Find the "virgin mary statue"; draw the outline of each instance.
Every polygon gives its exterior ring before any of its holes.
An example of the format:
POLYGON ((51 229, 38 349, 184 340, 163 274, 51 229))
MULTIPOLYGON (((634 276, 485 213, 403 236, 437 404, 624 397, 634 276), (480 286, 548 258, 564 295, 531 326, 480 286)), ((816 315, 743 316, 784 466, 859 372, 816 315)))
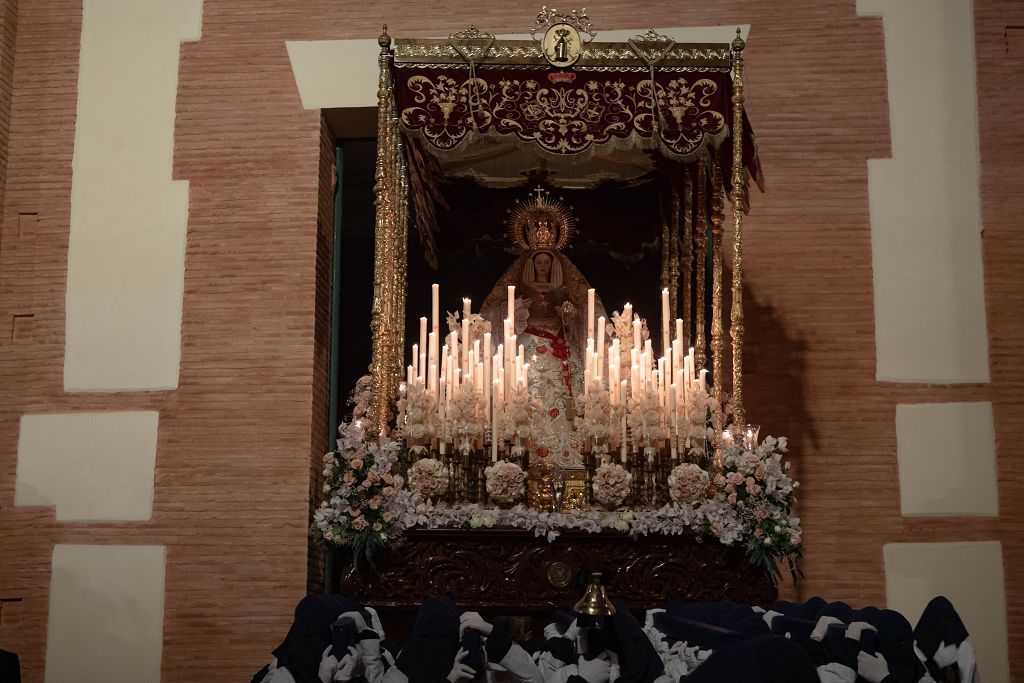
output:
MULTIPOLYGON (((508 238, 521 250, 521 254, 503 274, 485 300, 481 310, 482 316, 491 322, 491 330, 504 330, 503 321, 507 314, 507 286, 515 285, 515 344, 523 346, 529 366, 527 380, 530 394, 544 410, 534 425, 536 435, 530 461, 544 460, 566 467, 580 467, 583 463, 572 437, 575 412, 574 400, 583 390, 584 358, 587 333, 587 307, 589 282, 561 251, 569 242, 575 230, 575 220, 566 204, 537 188, 535 197, 516 203, 507 220, 508 238)), ((605 315, 603 304, 595 297, 595 318, 605 315)), ((498 342, 507 343, 499 334, 498 342)))

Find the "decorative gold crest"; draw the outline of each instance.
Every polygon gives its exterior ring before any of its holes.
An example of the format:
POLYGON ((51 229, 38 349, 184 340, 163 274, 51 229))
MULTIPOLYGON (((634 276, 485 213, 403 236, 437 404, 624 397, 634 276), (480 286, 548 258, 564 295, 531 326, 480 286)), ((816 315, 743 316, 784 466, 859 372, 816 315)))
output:
POLYGON ((506 222, 508 238, 526 252, 540 249, 560 251, 569 243, 575 231, 576 221, 569 206, 563 200, 554 198, 543 188, 538 187, 534 190, 535 196, 527 200, 519 200, 509 212, 506 222))
POLYGON ((539 40, 542 54, 549 64, 558 68, 569 68, 581 57, 584 45, 594 39, 596 34, 592 28, 585 8, 563 12, 544 6, 538 14, 535 24, 529 33, 534 40, 539 40), (543 31, 542 37, 538 39, 538 34, 543 31))
POLYGON ((547 29, 542 40, 542 50, 545 58, 554 67, 567 68, 573 65, 579 58, 582 51, 580 33, 572 26, 565 23, 558 23, 547 29))

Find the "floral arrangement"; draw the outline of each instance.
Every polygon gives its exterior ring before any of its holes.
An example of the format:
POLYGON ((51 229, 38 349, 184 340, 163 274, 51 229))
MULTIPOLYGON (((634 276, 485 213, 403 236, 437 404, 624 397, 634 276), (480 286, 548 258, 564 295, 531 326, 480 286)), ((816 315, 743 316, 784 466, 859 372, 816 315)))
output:
POLYGON ((444 463, 434 458, 423 458, 413 462, 408 471, 410 489, 421 497, 427 499, 438 499, 447 492, 449 484, 449 475, 448 470, 444 463))
POLYGON ((484 472, 485 476, 486 490, 491 499, 500 503, 511 503, 517 501, 524 495, 526 487, 526 474, 519 465, 506 461, 500 461, 485 468, 484 472))
POLYGON ((622 503, 629 494, 633 477, 625 468, 620 465, 612 463, 606 463, 597 468, 593 477, 593 491, 595 500, 607 507, 616 507, 622 503))
MULTIPOLYGON (((351 549, 357 567, 367 561, 374 568, 378 552, 399 546, 409 528, 486 528, 496 526, 529 530, 552 541, 564 530, 616 531, 633 536, 653 534, 710 536, 725 545, 743 547, 750 562, 766 569, 775 581, 782 577, 778 565, 784 562, 796 577, 802 552, 800 519, 792 514, 799 484, 788 475, 789 464, 782 461, 787 449, 786 438, 766 437, 760 444, 748 446, 725 438, 721 442, 721 468, 710 483, 708 473, 691 462, 675 466, 669 476, 670 504, 654 510, 590 510, 547 512, 518 505, 510 509, 489 508, 474 504, 450 506, 434 501, 449 488, 449 474, 444 462, 431 458, 416 459, 409 469, 408 485, 399 473, 400 444, 389 436, 369 441, 362 428, 369 403, 369 378, 360 379, 349 403, 353 405, 352 418, 340 426, 336 452, 324 455, 325 499, 315 513, 310 535, 324 545, 351 549)), ((611 509, 623 503, 631 490, 632 477, 623 466, 612 463, 598 466, 593 478, 594 499, 611 509)), ((493 500, 508 504, 522 498, 526 477, 520 466, 502 461, 485 469, 486 488, 493 500)), ((530 434, 531 401, 526 391, 503 418, 503 428, 525 437, 530 434)), ((720 406, 711 397, 702 397, 691 414, 706 416, 716 433, 728 415, 728 404, 720 406)), ((424 398, 410 391, 405 398, 406 429, 420 423, 418 410, 428 409, 424 398)), ((713 443, 707 425, 699 418, 692 420, 691 442, 713 443)))
POLYGON ((710 478, 708 472, 693 463, 684 463, 672 468, 667 480, 669 494, 674 502, 694 504, 705 498, 710 484, 710 478))
POLYGON ((357 567, 365 561, 374 567, 380 550, 402 544, 404 527, 401 518, 405 494, 403 477, 396 473, 399 448, 398 442, 386 439, 373 442, 366 440, 359 419, 343 424, 339 429, 338 450, 323 455, 325 483, 322 487, 326 498, 315 512, 310 534, 321 543, 351 548, 357 567))
POLYGON ((764 567, 776 577, 780 576, 778 561, 785 561, 794 577, 799 572, 797 564, 802 555, 802 532, 799 518, 792 515, 792 509, 796 499, 794 494, 800 483, 788 477, 789 462, 782 464, 782 456, 787 450, 786 437, 775 438, 769 436, 754 447, 728 440, 722 440, 722 470, 715 478, 716 493, 714 499, 718 505, 731 511, 710 522, 709 530, 716 535, 728 525, 739 529, 739 538, 751 562, 764 567))

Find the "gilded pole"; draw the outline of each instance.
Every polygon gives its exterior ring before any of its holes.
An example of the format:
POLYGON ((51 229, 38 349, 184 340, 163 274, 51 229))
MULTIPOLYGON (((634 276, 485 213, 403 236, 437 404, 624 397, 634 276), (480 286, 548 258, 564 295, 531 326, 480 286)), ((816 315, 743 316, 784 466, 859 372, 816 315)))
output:
POLYGON ((721 402, 724 392, 723 359, 725 346, 723 320, 723 281, 724 275, 723 252, 724 192, 720 158, 717 150, 712 156, 713 167, 712 178, 711 230, 712 234, 712 309, 711 332, 711 356, 712 360, 711 375, 716 398, 721 402))
POLYGON ((372 336, 370 429, 367 433, 375 437, 385 431, 388 423, 389 401, 395 390, 396 357, 402 347, 396 345, 396 329, 398 270, 396 237, 401 183, 397 173, 399 165, 394 96, 390 67, 390 39, 386 24, 378 40, 381 50, 379 58, 380 73, 378 87, 378 150, 375 168, 375 205, 374 294, 371 321, 372 336))
MULTIPOLYGON (((679 290, 680 268, 680 251, 679 238, 681 215, 679 188, 673 183, 671 187, 670 238, 670 270, 669 275, 671 284, 670 289, 670 308, 672 320, 679 316, 679 290)), ((688 287, 685 288, 688 296, 688 287)))
POLYGON ((669 289, 671 294, 672 288, 670 273, 671 245, 670 216, 667 208, 668 204, 664 195, 667 185, 662 184, 660 194, 659 206, 660 210, 661 232, 661 244, 662 256, 660 276, 660 284, 663 289, 669 289))
POLYGON ((685 327, 685 333, 689 336, 692 323, 691 310, 691 292, 693 249, 693 186, 691 169, 686 168, 684 178, 683 234, 681 259, 682 263, 682 317, 685 327))
POLYGON ((738 28, 736 37, 732 42, 733 83, 732 104, 732 198, 731 202, 734 225, 733 244, 732 301, 730 320, 730 332, 732 341, 733 382, 732 395, 734 422, 740 425, 745 424, 745 414, 743 402, 743 344, 744 332, 742 259, 742 231, 743 215, 747 205, 747 182, 743 154, 743 113, 744 105, 743 82, 743 60, 742 55, 745 45, 738 28))
POLYGON ((695 256, 695 308, 694 312, 695 326, 695 362, 696 368, 705 368, 707 358, 705 321, 706 323, 706 304, 705 291, 707 227, 707 159, 706 152, 701 154, 698 160, 697 189, 697 223, 693 241, 695 256))

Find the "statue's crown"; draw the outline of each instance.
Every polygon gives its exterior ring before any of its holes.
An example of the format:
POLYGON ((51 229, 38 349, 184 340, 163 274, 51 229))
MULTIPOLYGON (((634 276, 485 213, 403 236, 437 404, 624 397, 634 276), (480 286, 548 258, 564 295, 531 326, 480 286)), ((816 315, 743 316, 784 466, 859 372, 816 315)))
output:
POLYGON ((525 251, 548 250, 559 251, 569 243, 575 231, 575 219, 569 207, 563 200, 554 198, 543 188, 538 187, 529 199, 517 201, 510 211, 506 221, 509 239, 525 251))

